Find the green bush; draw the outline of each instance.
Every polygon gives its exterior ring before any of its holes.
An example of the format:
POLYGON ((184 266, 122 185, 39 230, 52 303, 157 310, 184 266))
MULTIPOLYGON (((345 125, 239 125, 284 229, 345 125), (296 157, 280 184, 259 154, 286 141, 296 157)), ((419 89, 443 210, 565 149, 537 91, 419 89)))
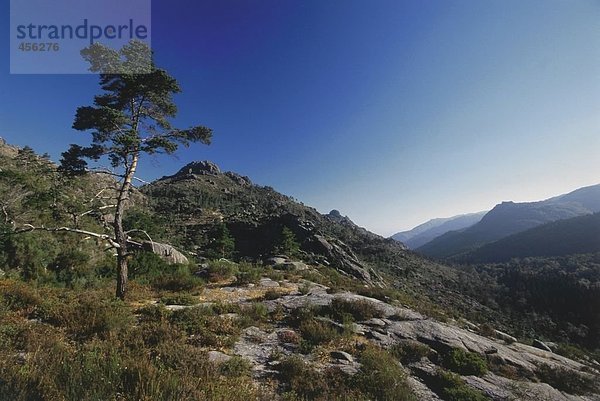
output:
POLYGON ((238 356, 235 356, 220 365, 220 371, 223 375, 231 377, 247 376, 251 376, 252 364, 248 360, 238 356))
POLYGON ((340 321, 344 321, 348 315, 357 321, 362 321, 377 317, 383 317, 383 312, 372 302, 364 299, 354 300, 346 300, 338 298, 334 298, 332 301, 330 306, 324 310, 326 310, 331 313, 332 317, 340 321))
POLYGON ((373 399, 380 400, 397 401, 416 400, 406 381, 406 374, 393 357, 389 353, 382 349, 374 346, 368 346, 359 354, 359 359, 361 366, 359 373, 353 379, 357 387, 362 393, 369 394, 373 399))
POLYGON ((421 361, 420 360, 425 357, 429 357, 432 353, 432 349, 428 346, 424 344, 420 343, 416 341, 406 341, 395 345, 391 347, 390 352, 392 355, 404 364, 421 361))
POLYGON ((243 263, 238 266, 238 271, 235 273, 237 284, 242 285, 253 283, 255 284, 259 282, 262 274, 262 268, 246 263, 243 263))
POLYGON ((128 263, 128 267, 130 278, 145 278, 150 280, 153 278, 161 276, 171 270, 169 265, 157 255, 151 252, 135 252, 128 263))
POLYGON ((228 261, 213 261, 209 263, 208 274, 208 278, 210 282, 217 282, 221 281, 228 280, 234 277, 238 271, 236 264, 228 261))
POLYGON ((78 295, 75 300, 72 293, 57 299, 47 299, 41 307, 40 316, 43 320, 56 326, 64 327, 69 335, 76 338, 90 338, 94 336, 106 337, 110 333, 125 329, 132 321, 133 317, 129 308, 126 304, 102 292, 85 292, 78 295))
POLYGON ((172 266, 168 266, 169 270, 164 272, 152 280, 152 287, 159 290, 176 291, 190 291, 203 285, 203 281, 191 273, 189 267, 184 265, 176 265, 172 266))
POLYGON ((216 314, 214 310, 210 307, 192 307, 173 312, 169 320, 177 327, 183 330, 193 337, 193 342, 198 345, 220 347, 233 345, 240 333, 240 328, 237 322, 232 319, 222 317, 216 314))
POLYGON ((539 366, 536 374, 541 381, 551 385, 552 387, 570 394, 581 395, 588 393, 594 393, 600 389, 593 377, 576 371, 571 369, 544 364, 539 366))
POLYGON ((282 399, 289 400, 316 400, 320 401, 341 400, 361 400, 368 399, 362 394, 352 387, 352 381, 350 377, 338 369, 327 369, 323 372, 319 372, 310 365, 297 356, 292 356, 284 358, 277 366, 278 379, 287 391, 283 395, 282 399))
POLYGON ((429 387, 446 401, 487 401, 488 399, 484 394, 473 388, 469 387, 459 375, 449 372, 440 369, 430 380, 429 387))
POLYGON ((486 360, 477 353, 468 352, 461 349, 457 348, 453 349, 444 356, 442 362, 443 366, 453 371, 462 375, 469 375, 482 376, 486 373, 488 369, 486 360))
POLYGON ((335 339, 340 337, 341 335, 337 328, 333 326, 329 323, 314 319, 310 319, 301 323, 299 327, 299 331, 302 337, 301 345, 302 347, 302 351, 306 352, 311 350, 318 345, 330 342, 335 339))

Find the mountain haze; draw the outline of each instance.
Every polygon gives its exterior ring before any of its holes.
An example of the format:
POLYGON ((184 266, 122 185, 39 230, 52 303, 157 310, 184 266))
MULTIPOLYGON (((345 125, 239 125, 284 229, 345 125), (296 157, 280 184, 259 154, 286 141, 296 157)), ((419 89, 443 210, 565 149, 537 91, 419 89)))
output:
POLYGON ((562 256, 600 252, 600 212, 549 223, 509 236, 483 246, 474 251, 458 257, 459 261, 471 263, 493 263, 506 262, 513 258, 562 256))
POLYGON ((575 217, 593 213, 600 211, 600 185, 596 185, 578 189, 567 194, 551 198, 543 201, 522 203, 506 202, 497 205, 476 224, 463 230, 447 232, 417 249, 417 251, 429 256, 439 258, 447 258, 470 252, 483 245, 546 223, 575 217))
POLYGON ((415 249, 429 242, 435 238, 450 231, 460 230, 468 227, 480 221, 487 211, 459 215, 447 218, 438 218, 430 220, 410 230, 397 233, 390 237, 405 244, 409 249, 415 249))

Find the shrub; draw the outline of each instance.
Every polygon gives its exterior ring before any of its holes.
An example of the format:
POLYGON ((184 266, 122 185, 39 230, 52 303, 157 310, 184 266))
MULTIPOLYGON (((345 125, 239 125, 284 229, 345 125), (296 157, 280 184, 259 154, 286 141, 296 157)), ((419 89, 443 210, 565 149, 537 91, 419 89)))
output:
POLYGON ((74 294, 69 294, 58 300, 46 300, 40 312, 40 317, 45 321, 54 325, 64 327, 72 337, 85 339, 94 336, 106 337, 111 332, 124 329, 132 320, 131 311, 127 305, 121 301, 113 298, 102 292, 85 292, 78 295, 76 300, 72 298, 74 294))
POLYGON ((258 283, 261 277, 262 269, 258 267, 254 266, 250 264, 244 263, 245 264, 240 264, 238 270, 235 274, 238 285, 242 285, 252 283, 258 283))
POLYGON ((157 255, 151 252, 135 252, 128 263, 129 274, 131 278, 140 278, 142 277, 150 279, 160 276, 171 270, 170 266, 162 259, 157 255))
POLYGON ((420 361, 422 358, 430 356, 432 353, 432 349, 428 346, 424 344, 420 343, 416 341, 406 341, 395 345, 390 349, 390 353, 396 358, 404 364, 420 361))
POLYGON ((268 289, 263 296, 263 299, 266 300, 274 300, 279 298, 284 295, 284 294, 279 291, 272 289, 268 289))
POLYGON ((377 317, 383 317, 383 313, 376 305, 369 301, 361 299, 359 300, 347 300, 336 298, 334 298, 329 307, 329 311, 333 317, 340 321, 346 320, 345 316, 350 315, 355 321, 362 321, 377 317))
POLYGON ((450 401, 486 401, 489 399, 486 396, 477 390, 469 387, 459 375, 449 372, 440 369, 431 379, 429 386, 430 388, 445 400, 450 401))
POLYGON ((329 323, 314 319, 303 321, 300 325, 299 330, 302 336, 302 351, 310 351, 315 346, 329 342, 341 336, 338 330, 329 323))
POLYGON ((237 272, 237 267, 234 263, 227 261, 214 261, 209 264, 208 271, 208 277, 210 282, 217 282, 232 279, 237 272))
POLYGON ((382 349, 374 346, 367 346, 358 357, 361 364, 361 368, 358 374, 354 378, 357 388, 363 393, 371 395, 372 399, 395 401, 416 400, 406 381, 406 374, 395 360, 389 353, 382 349))
POLYGON ((169 266, 169 270, 152 279, 152 285, 155 289, 171 291, 189 291, 195 289, 203 284, 202 280, 195 276, 191 273, 188 266, 180 265, 173 266, 169 266))
POLYGON ((248 360, 238 356, 235 356, 220 365, 220 371, 223 375, 231 377, 250 376, 252 368, 252 364, 248 360))
POLYGON ((352 383, 350 377, 338 369, 327 369, 323 372, 318 372, 311 366, 305 362, 298 356, 290 356, 282 360, 277 366, 279 380, 287 390, 283 398, 289 400, 317 400, 321 401, 338 400, 363 400, 366 398, 360 395, 356 390, 352 388, 352 383))
POLYGON ((295 331, 291 330, 289 330, 279 331, 278 336, 279 340, 284 343, 293 344, 299 344, 301 340, 301 338, 295 331))
POLYGON ((300 246, 295 235, 289 228, 284 226, 282 229, 280 236, 274 248, 274 252, 287 255, 291 257, 297 256, 299 254, 300 246))
POLYGON ((570 394, 580 395, 597 391, 598 387, 596 382, 592 377, 571 369, 544 364, 539 366, 536 373, 540 381, 544 382, 559 390, 563 391, 570 394))
POLYGON ((478 354, 466 351, 456 348, 453 349, 444 356, 442 363, 445 367, 453 371, 462 375, 469 375, 482 376, 488 371, 486 360, 478 354))
POLYGON ((194 343, 204 346, 213 346, 218 347, 229 346, 233 344, 240 332, 239 326, 235 321, 217 315, 211 307, 193 307, 177 311, 172 314, 170 321, 176 326, 187 332, 188 334, 193 336, 194 343))

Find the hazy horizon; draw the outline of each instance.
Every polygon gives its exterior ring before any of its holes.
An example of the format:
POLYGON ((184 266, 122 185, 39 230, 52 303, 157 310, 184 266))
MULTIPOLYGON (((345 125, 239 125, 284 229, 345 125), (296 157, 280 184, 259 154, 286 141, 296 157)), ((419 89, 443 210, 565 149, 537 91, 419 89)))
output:
MULTIPOLYGON (((178 158, 146 158, 138 174, 147 181, 171 174, 192 160, 213 160, 223 169, 248 175, 255 183, 270 186, 326 213, 335 208, 359 225, 385 236, 412 228, 430 219, 488 210, 501 201, 538 201, 598 183, 600 144, 600 38, 597 30, 600 8, 598 1, 518 0, 481 2, 476 0, 347 2, 309 1, 298 3, 269 0, 251 2, 234 0, 197 2, 153 2, 152 37, 157 64, 178 79, 184 92, 175 98, 180 111, 176 124, 185 127, 199 122, 215 130, 213 146, 193 146, 178 153, 178 158)), ((13 145, 27 145, 58 160, 70 143, 86 143, 90 136, 70 129, 77 106, 88 105, 99 91, 97 75, 10 75, 8 56, 0 65, 0 135, 13 145)), ((9 1, 4 1, 0 15, 0 27, 9 24, 9 1)), ((0 50, 8 55, 8 28, 0 30, 0 50)))

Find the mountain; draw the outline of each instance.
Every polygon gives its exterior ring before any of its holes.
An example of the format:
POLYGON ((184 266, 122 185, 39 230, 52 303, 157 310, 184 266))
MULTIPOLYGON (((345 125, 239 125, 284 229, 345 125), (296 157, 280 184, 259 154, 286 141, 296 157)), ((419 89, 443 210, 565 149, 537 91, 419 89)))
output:
POLYGON ((569 193, 542 201, 525 203, 503 202, 495 207, 483 217, 481 221, 466 229, 448 232, 438 237, 417 249, 417 251, 431 257, 440 258, 446 258, 455 257, 461 254, 473 251, 479 247, 516 233, 524 231, 546 223, 593 213, 600 211, 600 184, 579 189, 569 193))
POLYGON ((506 262, 513 258, 562 256, 600 252, 600 213, 596 213, 548 223, 498 240, 459 257, 460 262, 475 263, 491 263, 506 262))
POLYGON ((410 230, 401 232, 394 234, 391 238, 403 243, 410 249, 415 249, 429 242, 435 238, 446 233, 446 232, 460 230, 468 227, 480 221, 487 211, 482 212, 459 215, 447 218, 438 218, 430 220, 410 230))
POLYGON ((90 232, 110 233, 111 210, 102 207, 89 214, 90 199, 101 203, 98 193, 109 198, 113 178, 95 174, 73 177, 61 175, 51 162, 27 149, 3 149, 0 142, 0 203, 4 217, 0 233, 0 343, 1 400, 86 398, 91 387, 97 399, 114 399, 115 385, 127 399, 161 399, 167 391, 178 399, 263 399, 256 391, 266 388, 270 399, 341 399, 351 394, 354 399, 446 399, 447 394, 457 393, 464 399, 491 399, 562 400, 565 390, 572 400, 590 400, 581 392, 595 392, 599 375, 591 360, 598 357, 552 343, 528 345, 538 333, 549 340, 573 342, 594 349, 598 348, 600 256, 554 261, 503 269, 485 264, 482 269, 445 266, 407 250, 401 243, 369 232, 335 209, 326 215, 268 187, 255 185, 248 177, 220 170, 216 164, 207 161, 190 163, 175 174, 133 190, 124 222, 133 242, 149 239, 153 253, 132 249, 130 261, 131 292, 126 302, 110 302, 114 279, 114 252, 88 236, 90 232), (234 241, 236 250, 225 258, 208 254, 220 234, 234 241), (160 244, 171 244, 188 258, 171 265, 154 249, 160 244), (276 254, 282 233, 291 233, 300 250, 291 255, 276 254), (78 226, 86 237, 66 232, 52 233, 52 227, 78 226), (21 230, 29 225, 51 230, 21 230), (78 367, 83 363, 90 368, 82 372, 78 367), (179 396, 185 385, 185 398, 179 396))

